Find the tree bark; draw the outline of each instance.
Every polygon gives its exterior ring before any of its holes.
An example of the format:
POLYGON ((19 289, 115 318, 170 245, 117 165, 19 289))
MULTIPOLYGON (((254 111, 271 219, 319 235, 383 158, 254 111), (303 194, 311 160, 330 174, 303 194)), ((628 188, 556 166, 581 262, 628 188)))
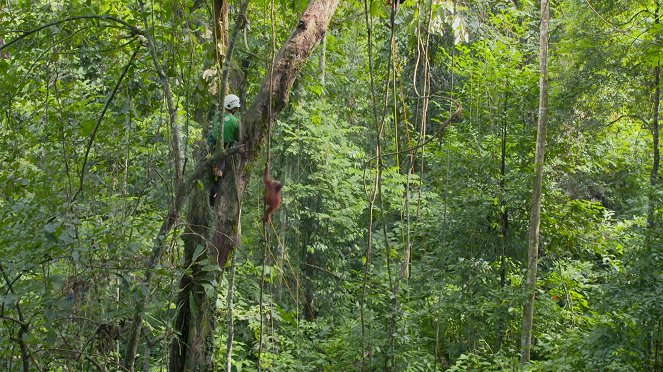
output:
MULTIPOLYGON (((226 0, 214 0, 215 35, 217 57, 219 66, 223 66, 226 56, 228 41, 228 5, 226 0)), ((221 103, 223 100, 223 96, 220 96, 221 103)))
POLYGON ((233 313, 234 303, 234 282, 236 270, 236 267, 233 262, 230 271, 228 281, 228 290, 227 301, 228 305, 227 312, 227 331, 228 333, 226 345, 226 372, 232 372, 232 356, 234 336, 234 317, 233 313))
POLYGON ((521 364, 527 364, 530 360, 531 344, 538 259, 540 216, 543 173, 545 142, 546 137, 548 93, 547 89, 548 83, 548 32, 549 10, 549 0, 541 0, 540 52, 540 89, 539 114, 535 160, 535 179, 533 188, 532 207, 528 235, 527 281, 525 287, 526 297, 523 309, 523 319, 521 337, 521 364))
MULTIPOLYGON (((211 231, 211 244, 199 260, 214 260, 220 269, 224 268, 232 252, 239 243, 239 234, 237 230, 242 198, 250 177, 251 170, 260 153, 269 132, 280 112, 286 106, 292 86, 299 72, 325 33, 330 19, 340 0, 311 0, 292 33, 275 58, 273 73, 266 77, 259 93, 243 116, 241 128, 241 137, 245 150, 243 154, 232 157, 229 161, 231 165, 224 176, 220 179, 219 193, 215 200, 214 216, 211 231)), ((170 371, 190 370, 196 368, 202 370, 214 370, 214 366, 209 365, 210 361, 202 360, 206 340, 214 328, 213 306, 216 295, 207 294, 201 284, 210 282, 205 269, 190 260, 196 257, 188 256, 187 267, 192 267, 192 275, 182 277, 178 305, 179 311, 176 326, 179 335, 171 346, 170 371), (203 280, 196 279, 195 275, 206 276, 203 280), (195 306, 191 306, 191 301, 195 301, 195 306)), ((206 231, 192 231, 192 235, 200 234, 208 236, 206 231)), ((196 242, 187 243, 187 250, 196 247, 196 242)), ((192 203, 196 200, 208 200, 205 198, 193 197, 192 203)), ((203 226, 209 226, 201 221, 194 222, 203 226)), ((196 209, 192 204, 191 213, 196 213, 196 209)), ((207 209, 205 204, 197 208, 207 209)))

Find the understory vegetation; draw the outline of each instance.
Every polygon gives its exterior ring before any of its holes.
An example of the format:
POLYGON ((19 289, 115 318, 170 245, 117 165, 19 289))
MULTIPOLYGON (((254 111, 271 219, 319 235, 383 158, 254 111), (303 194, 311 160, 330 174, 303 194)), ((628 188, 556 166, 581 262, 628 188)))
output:
POLYGON ((660 0, 559 0, 551 2, 548 34, 542 33, 542 1, 442 0, 376 1, 300 0, 209 0, 119 1, 2 0, 0 8, 0 369, 9 371, 222 370, 249 371, 503 371, 663 371, 663 190, 660 177, 659 128, 663 34, 660 0), (219 181, 208 173, 214 154, 204 143, 225 94, 239 96, 243 151, 225 158, 230 165, 219 181), (272 177, 283 182, 281 207, 263 224, 263 170, 269 162, 272 177), (543 171, 537 261, 528 258, 535 177, 539 165, 543 171), (523 308, 528 298, 528 269, 536 268, 530 356, 523 360, 523 308), (534 161, 544 92, 547 98, 545 162, 534 161), (224 198, 209 206, 210 186, 218 181, 224 198), (542 89, 540 61, 547 58, 547 89, 542 89))

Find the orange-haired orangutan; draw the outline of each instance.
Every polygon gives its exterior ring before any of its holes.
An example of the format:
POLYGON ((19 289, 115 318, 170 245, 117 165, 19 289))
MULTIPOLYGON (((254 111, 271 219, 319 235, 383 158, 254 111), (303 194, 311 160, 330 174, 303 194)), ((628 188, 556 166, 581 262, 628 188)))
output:
POLYGON ((265 190, 264 201, 267 206, 263 218, 263 222, 267 222, 271 220, 271 216, 273 212, 279 208, 281 204, 281 191, 283 184, 276 180, 271 179, 269 173, 269 162, 267 162, 265 166, 264 178, 265 190))

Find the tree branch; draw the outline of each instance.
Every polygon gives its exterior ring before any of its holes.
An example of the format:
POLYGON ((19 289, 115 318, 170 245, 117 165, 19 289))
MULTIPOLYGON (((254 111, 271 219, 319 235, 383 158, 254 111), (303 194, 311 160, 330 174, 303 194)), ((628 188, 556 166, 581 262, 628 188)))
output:
POLYGON ((31 30, 25 32, 21 35, 16 38, 11 40, 5 44, 0 47, 0 51, 25 38, 46 28, 63 23, 84 19, 95 19, 100 20, 111 21, 122 24, 124 26, 134 34, 142 35, 143 33, 141 30, 125 21, 121 19, 111 16, 88 15, 86 16, 79 16, 66 18, 61 20, 57 20, 43 25, 31 30))
POLYGON ((89 139, 86 149, 82 166, 80 178, 79 188, 73 196, 70 202, 73 202, 82 190, 83 188, 84 178, 86 171, 86 166, 90 150, 97 132, 100 126, 106 112, 110 104, 113 100, 118 90, 123 79, 128 71, 140 49, 141 48, 136 48, 129 61, 124 67, 119 77, 113 90, 109 96, 95 125, 89 139))
POLYGON ((608 123, 608 125, 612 125, 621 120, 624 118, 630 118, 637 119, 644 123, 647 127, 650 127, 650 123, 645 119, 637 115, 631 114, 622 114, 624 115, 620 115, 617 119, 615 119, 608 123))

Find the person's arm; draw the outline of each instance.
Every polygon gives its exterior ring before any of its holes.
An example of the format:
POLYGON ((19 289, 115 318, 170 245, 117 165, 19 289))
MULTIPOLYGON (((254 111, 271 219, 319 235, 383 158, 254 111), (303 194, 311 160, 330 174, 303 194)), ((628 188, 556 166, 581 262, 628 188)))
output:
POLYGON ((238 124, 236 130, 235 136, 236 140, 237 143, 242 144, 242 132, 241 123, 238 118, 238 124))
POLYGON ((218 113, 217 111, 214 115, 213 120, 212 127, 210 131, 207 136, 208 153, 213 151, 215 146, 218 141, 218 134, 219 120, 218 113))
POLYGON ((238 119, 237 124, 237 125, 235 129, 233 137, 234 137, 234 143, 228 150, 228 154, 233 155, 238 153, 242 153, 244 150, 244 146, 241 140, 242 139, 241 130, 241 125, 238 119))

